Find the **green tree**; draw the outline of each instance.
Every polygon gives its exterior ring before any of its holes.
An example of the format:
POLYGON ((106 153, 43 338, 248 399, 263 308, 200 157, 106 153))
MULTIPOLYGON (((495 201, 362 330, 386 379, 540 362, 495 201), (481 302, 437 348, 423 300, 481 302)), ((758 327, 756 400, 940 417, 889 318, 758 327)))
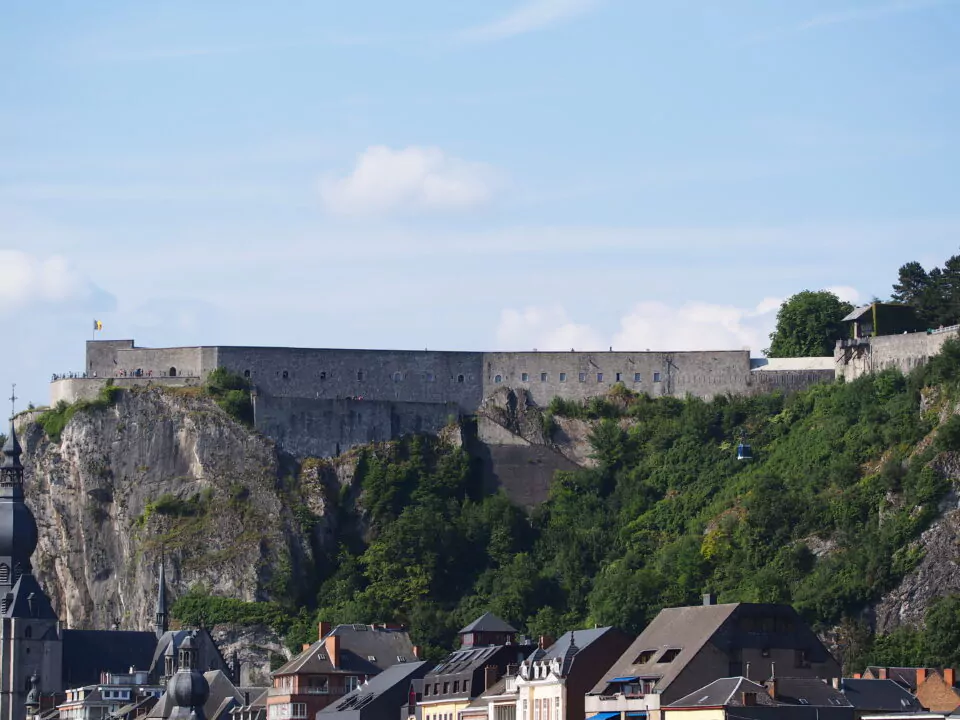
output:
POLYGON ((764 353, 769 357, 775 358, 792 357, 815 357, 832 355, 835 342, 843 336, 842 318, 852 310, 854 306, 840 300, 834 293, 827 291, 802 291, 786 300, 780 307, 775 331, 770 335, 771 345, 764 353))

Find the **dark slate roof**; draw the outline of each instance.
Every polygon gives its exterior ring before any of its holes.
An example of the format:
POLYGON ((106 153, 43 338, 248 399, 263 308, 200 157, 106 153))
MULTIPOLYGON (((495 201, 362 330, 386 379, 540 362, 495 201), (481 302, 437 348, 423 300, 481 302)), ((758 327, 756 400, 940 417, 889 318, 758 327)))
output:
MULTIPOLYGON (((910 667, 891 667, 886 669, 889 679, 914 693, 917 688, 917 671, 924 668, 910 667)), ((869 666, 866 671, 874 677, 866 679, 879 679, 882 668, 878 666, 869 666)), ((933 668, 926 668, 928 675, 936 670, 933 668)))
POLYGON ((338 625, 328 634, 340 637, 340 664, 337 668, 332 665, 323 640, 319 640, 274 672, 273 676, 300 673, 344 673, 366 675, 375 675, 383 670, 396 664, 416 660, 408 631, 359 625, 338 625))
POLYGON ((62 652, 63 681, 67 688, 99 683, 101 671, 116 673, 127 672, 131 666, 140 669, 148 669, 157 640, 154 632, 77 630, 65 629, 63 633, 62 652))
POLYGON ((484 666, 490 658, 500 650, 502 646, 481 646, 464 648, 452 652, 427 675, 431 677, 458 674, 474 670, 478 667, 484 666))
MULTIPOLYGON (((230 708, 243 704, 243 696, 239 689, 234 685, 226 674, 219 670, 214 670, 203 673, 210 689, 209 697, 204 705, 204 714, 208 720, 222 720, 221 716, 226 717, 230 708)), ((168 697, 168 693, 164 692, 158 701, 146 716, 148 718, 169 718, 176 706, 172 698, 168 697)))
POLYGON ((770 697, 766 687, 743 677, 731 677, 719 679, 670 704, 668 707, 704 707, 743 706, 742 697, 744 693, 755 693, 757 705, 774 706, 779 704, 770 697))
POLYGON ((154 678, 163 675, 165 665, 164 656, 169 651, 176 657, 176 651, 187 637, 191 636, 196 632, 195 642, 197 650, 197 668, 204 672, 213 669, 227 669, 227 665, 218 647, 206 629, 196 630, 183 629, 174 631, 167 631, 157 640, 154 634, 154 650, 150 665, 143 668, 150 670, 154 678))
POLYGON ((363 717, 373 716, 394 718, 400 708, 406 701, 411 683, 425 675, 429 668, 427 662, 412 662, 395 665, 386 669, 339 700, 318 712, 318 717, 330 720, 359 720, 363 717))
POLYGON ((856 709, 874 712, 917 712, 923 708, 916 697, 894 680, 864 679, 853 679, 843 678, 841 686, 845 696, 856 709))
POLYGON ((567 632, 541 654, 535 651, 521 664, 529 666, 534 662, 549 662, 558 657, 562 662, 560 676, 565 677, 569 674, 577 653, 608 633, 614 630, 610 627, 577 630, 567 632))
POLYGON ((867 312, 871 310, 873 306, 871 304, 867 304, 856 308, 847 315, 843 317, 841 321, 853 321, 858 319, 867 312))
POLYGON ((32 573, 24 573, 18 579, 10 593, 12 597, 4 617, 30 618, 30 617, 49 620, 56 620, 57 616, 53 609, 49 600, 32 573), (31 595, 33 596, 33 611, 30 607, 31 595))
POLYGON ((818 707, 852 707, 851 703, 840 690, 836 689, 827 681, 817 678, 787 678, 776 677, 776 692, 777 700, 783 703, 798 705, 806 705, 818 707))
POLYGON ((516 629, 491 612, 486 612, 458 632, 459 634, 481 632, 493 632, 514 633, 518 632, 516 629))

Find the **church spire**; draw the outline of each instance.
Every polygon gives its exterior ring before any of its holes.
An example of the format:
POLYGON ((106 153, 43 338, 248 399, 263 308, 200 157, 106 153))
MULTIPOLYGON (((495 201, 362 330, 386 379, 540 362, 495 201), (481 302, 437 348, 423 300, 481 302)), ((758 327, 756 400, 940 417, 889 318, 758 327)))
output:
POLYGON ((155 634, 159 638, 168 631, 168 623, 164 559, 163 549, 161 547, 161 556, 159 570, 157 599, 155 621, 155 634))
POLYGON ((16 395, 14 391, 11 396, 12 410, 8 435, 2 449, 2 459, 0 459, 0 487, 18 487, 22 489, 23 477, 23 467, 21 461, 22 450, 16 434, 14 419, 16 395))

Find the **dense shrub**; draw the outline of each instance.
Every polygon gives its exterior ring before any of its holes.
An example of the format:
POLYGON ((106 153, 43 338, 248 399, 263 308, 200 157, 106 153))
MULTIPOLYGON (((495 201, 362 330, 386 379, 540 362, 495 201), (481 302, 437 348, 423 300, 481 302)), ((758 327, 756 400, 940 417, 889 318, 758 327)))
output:
POLYGON ((222 367, 218 367, 208 375, 204 389, 226 413, 239 422, 248 426, 253 426, 254 420, 253 406, 250 393, 251 387, 249 380, 222 367))
POLYGON ((120 388, 113 386, 112 381, 108 380, 106 385, 101 388, 96 399, 92 400, 78 400, 70 405, 62 400, 53 408, 42 413, 37 417, 36 421, 43 429, 46 435, 54 442, 59 442, 64 429, 74 415, 78 412, 101 410, 115 405, 122 391, 120 388))

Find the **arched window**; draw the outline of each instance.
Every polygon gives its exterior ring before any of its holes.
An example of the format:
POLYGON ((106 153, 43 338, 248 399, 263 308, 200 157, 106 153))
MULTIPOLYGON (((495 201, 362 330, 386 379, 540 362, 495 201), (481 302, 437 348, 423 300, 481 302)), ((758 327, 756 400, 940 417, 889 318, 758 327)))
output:
POLYGON ((10 580, 10 567, 4 563, 0 565, 0 584, 9 584, 10 580))
POLYGON ((463 383, 465 379, 465 377, 463 374, 459 374, 457 377, 457 382, 459 383, 463 383))
POLYGON ((398 371, 394 373, 393 378, 395 382, 399 382, 402 381, 402 373, 398 371))
POLYGON ((251 376, 251 372, 249 369, 245 369, 243 374, 245 378, 249 378, 251 376))
POLYGON ((502 382, 502 375, 499 375, 499 374, 495 376, 494 381, 494 382, 498 384, 502 382))
POLYGON ((172 377, 176 377, 177 375, 177 370, 174 366, 169 369, 169 376, 172 377))

